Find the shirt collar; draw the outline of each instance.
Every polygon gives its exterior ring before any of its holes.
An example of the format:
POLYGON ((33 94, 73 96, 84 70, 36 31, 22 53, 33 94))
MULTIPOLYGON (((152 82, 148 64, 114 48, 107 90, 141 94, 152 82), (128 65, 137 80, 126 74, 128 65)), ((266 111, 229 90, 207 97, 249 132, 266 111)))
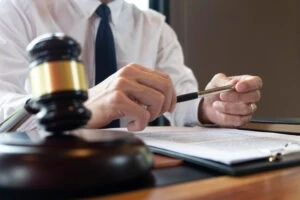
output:
MULTIPOLYGON (((99 0, 72 0, 73 4, 77 7, 77 9, 84 18, 90 18, 95 12, 98 6, 99 6, 103 3, 99 0)), ((125 0, 114 0, 107 4, 108 5, 111 11, 111 16, 112 22, 113 24, 117 24, 122 8, 124 1, 125 0)))

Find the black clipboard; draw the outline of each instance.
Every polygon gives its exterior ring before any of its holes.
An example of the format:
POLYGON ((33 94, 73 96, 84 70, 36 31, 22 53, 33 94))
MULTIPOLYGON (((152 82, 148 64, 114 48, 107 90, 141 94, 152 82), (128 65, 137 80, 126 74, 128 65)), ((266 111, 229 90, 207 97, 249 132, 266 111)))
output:
POLYGON ((239 129, 252 130, 270 132, 281 133, 291 135, 295 135, 300 136, 300 117, 255 117, 248 123, 240 127, 239 129))
POLYGON ((262 158, 255 160, 244 162, 237 164, 229 165, 214 161, 197 157, 184 154, 176 152, 155 147, 149 146, 149 147, 152 152, 182 160, 213 170, 223 174, 234 176, 239 176, 266 171, 290 167, 295 166, 300 166, 300 153, 295 153, 284 155, 279 155, 276 157, 272 157, 262 158))

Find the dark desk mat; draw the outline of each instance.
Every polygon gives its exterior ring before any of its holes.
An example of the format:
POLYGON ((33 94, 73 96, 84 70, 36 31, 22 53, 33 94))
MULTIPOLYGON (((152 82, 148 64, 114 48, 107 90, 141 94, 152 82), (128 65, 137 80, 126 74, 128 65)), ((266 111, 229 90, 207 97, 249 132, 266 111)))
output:
POLYGON ((153 170, 152 174, 154 178, 154 186, 159 187, 159 186, 163 186, 191 181, 205 179, 220 176, 221 174, 215 171, 211 171, 206 168, 204 168, 187 163, 184 163, 186 164, 180 166, 169 168, 165 168, 161 169, 153 170))
POLYGON ((94 197, 98 197, 116 194, 125 192, 134 191, 142 189, 158 187, 187 182, 197 180, 206 179, 216 177, 220 175, 219 173, 194 165, 188 163, 184 163, 183 165, 170 168, 157 169, 153 169, 149 176, 145 176, 140 178, 123 183, 100 188, 89 188, 88 190, 78 191, 66 191, 62 188, 61 190, 57 191, 30 191, 12 190, 8 190, 4 188, 0 188, 0 199, 65 199, 94 197))

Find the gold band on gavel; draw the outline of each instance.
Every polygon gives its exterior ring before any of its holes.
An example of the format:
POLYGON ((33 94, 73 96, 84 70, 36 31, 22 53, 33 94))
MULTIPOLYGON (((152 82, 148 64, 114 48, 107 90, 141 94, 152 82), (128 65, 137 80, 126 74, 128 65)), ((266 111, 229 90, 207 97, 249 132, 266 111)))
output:
POLYGON ((87 85, 84 67, 82 63, 77 61, 53 61, 51 62, 47 62, 31 68, 29 76, 30 81, 32 90, 32 94, 33 98, 36 98, 46 94, 50 94, 56 92, 77 90, 86 91, 87 89, 87 85))

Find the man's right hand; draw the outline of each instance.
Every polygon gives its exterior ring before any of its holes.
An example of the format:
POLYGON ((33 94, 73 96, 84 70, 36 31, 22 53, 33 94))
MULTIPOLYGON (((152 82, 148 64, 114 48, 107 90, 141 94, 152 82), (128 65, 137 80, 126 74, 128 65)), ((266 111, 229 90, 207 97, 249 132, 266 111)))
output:
POLYGON ((148 122, 152 121, 165 112, 171 112, 174 110, 176 102, 176 93, 169 75, 142 66, 135 64, 129 64, 115 73, 99 84, 89 89, 88 93, 89 97, 85 104, 85 106, 92 112, 92 116, 86 128, 101 128, 108 124, 113 120, 118 119, 125 116, 131 119, 131 121, 126 128, 131 131, 137 131, 142 130, 147 126, 148 122))

